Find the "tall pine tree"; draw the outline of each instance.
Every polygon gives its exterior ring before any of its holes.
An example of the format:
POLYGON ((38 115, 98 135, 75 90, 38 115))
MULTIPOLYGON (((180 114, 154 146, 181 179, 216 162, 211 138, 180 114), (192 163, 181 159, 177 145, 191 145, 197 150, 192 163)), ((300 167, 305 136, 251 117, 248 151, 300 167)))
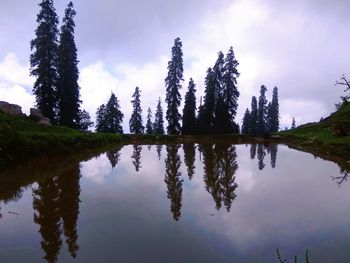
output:
POLYGON ((75 44, 74 33, 75 24, 74 19, 76 13, 73 7, 73 3, 70 1, 65 11, 65 15, 63 19, 63 23, 60 34, 60 40, 58 48, 58 65, 57 69, 58 77, 57 87, 58 95, 58 106, 59 110, 58 114, 59 124, 73 128, 79 128, 80 126, 79 120, 80 106, 81 103, 80 98, 80 88, 78 84, 79 72, 78 68, 77 49, 75 44))
POLYGON ((241 129, 242 134, 250 134, 250 130, 251 114, 248 108, 247 108, 244 115, 243 120, 242 127, 242 131, 241 129))
POLYGON ((228 113, 229 118, 227 121, 231 123, 230 130, 224 131, 226 133, 236 132, 236 126, 238 126, 233 122, 237 112, 238 102, 238 98, 240 94, 238 90, 237 83, 237 79, 240 75, 237 69, 237 67, 239 64, 235 57, 234 52, 232 47, 230 47, 229 51, 226 56, 225 60, 223 78, 223 88, 222 92, 223 100, 226 106, 228 113))
POLYGON ((152 134, 154 133, 152 119, 152 113, 150 108, 148 108, 147 115, 146 129, 146 133, 148 134, 152 134))
POLYGON ((267 102, 265 92, 266 94, 267 89, 263 84, 260 89, 260 93, 258 107, 258 115, 257 124, 257 133, 259 136, 263 136, 267 134, 267 132, 268 132, 266 119, 267 115, 267 102))
POLYGON ((215 73, 212 68, 208 68, 206 77, 205 82, 205 86, 204 107, 203 126, 204 124, 203 130, 202 132, 206 134, 212 134, 214 130, 215 109, 216 103, 215 91, 216 89, 216 77, 215 73))
POLYGON ((192 78, 191 78, 189 83, 188 90, 185 96, 185 103, 183 111, 183 117, 182 134, 195 134, 196 132, 196 100, 195 93, 196 91, 194 82, 192 78))
POLYGON ((181 88, 181 84, 183 80, 183 62, 182 43, 180 38, 176 38, 174 42, 174 46, 172 48, 172 57, 168 64, 168 75, 165 80, 166 90, 166 101, 167 105, 166 118, 168 122, 167 130, 168 134, 179 134, 181 129, 180 121, 181 119, 181 115, 178 110, 181 103, 181 96, 179 92, 181 88))
POLYGON ((35 38, 30 43, 32 53, 30 57, 30 74, 36 78, 33 89, 33 93, 35 94, 37 107, 40 109, 44 116, 48 117, 55 124, 57 120, 56 116, 57 114, 57 51, 58 43, 57 39, 58 31, 57 27, 58 23, 58 18, 52 0, 44 0, 38 5, 42 8, 37 16, 38 27, 35 31, 35 38))
POLYGON ((257 100, 255 96, 252 97, 251 105, 250 122, 249 128, 250 132, 250 134, 255 135, 257 135, 257 131, 258 117, 258 109, 257 100))
POLYGON ((269 131, 270 133, 274 132, 278 132, 279 128, 279 111, 278 92, 278 88, 276 87, 274 87, 273 91, 272 100, 269 109, 268 119, 269 125, 269 131))
POLYGON ((155 115, 154 128, 154 133, 157 134, 164 134, 164 125, 163 114, 163 110, 161 104, 161 100, 159 97, 158 102, 155 115))
POLYGON ((136 87, 135 90, 134 94, 132 96, 134 99, 131 101, 133 106, 133 110, 129 123, 130 131, 131 133, 140 134, 144 132, 144 128, 142 118, 142 111, 140 97, 140 91, 139 87, 136 87))

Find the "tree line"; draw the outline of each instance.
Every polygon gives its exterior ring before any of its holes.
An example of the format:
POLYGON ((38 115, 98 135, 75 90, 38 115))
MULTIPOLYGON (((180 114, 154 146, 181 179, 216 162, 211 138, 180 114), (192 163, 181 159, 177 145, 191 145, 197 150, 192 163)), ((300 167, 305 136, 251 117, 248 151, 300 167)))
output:
MULTIPOLYGON (((232 46, 225 56, 220 50, 215 64, 207 69, 205 80, 204 96, 200 98, 200 104, 198 109, 196 103, 196 85, 193 79, 189 80, 182 113, 178 110, 182 100, 180 92, 184 81, 183 75, 184 71, 182 45, 180 38, 175 38, 171 53, 171 58, 168 64, 168 73, 165 79, 166 103, 165 118, 168 124, 166 128, 164 126, 163 111, 160 97, 156 108, 154 122, 152 118, 152 110, 148 107, 147 114, 147 120, 145 125, 142 118, 141 97, 141 89, 137 86, 131 100, 133 110, 129 123, 130 132, 137 134, 179 134, 189 135, 204 134, 228 134, 240 132, 239 124, 235 122, 240 94, 238 90, 237 79, 240 75, 237 69, 239 63, 235 56, 232 46)), ((81 109, 80 88, 78 84, 79 72, 78 67, 77 50, 74 39, 74 18, 76 14, 71 1, 67 6, 60 31, 57 30, 58 19, 52 0, 43 0, 39 5, 41 9, 37 17, 38 26, 35 32, 36 36, 31 42, 31 73, 36 79, 33 90, 38 108, 55 124, 86 130, 93 125, 89 113, 81 109)), ((252 98, 252 110, 247 110, 243 120, 242 133, 261 136, 279 129, 278 95, 276 87, 273 92, 272 102, 268 104, 265 95, 266 87, 262 85, 258 105, 255 97, 252 98)), ((120 108, 119 100, 115 94, 111 93, 110 99, 96 110, 96 123, 95 127, 97 132, 123 133, 122 125, 124 116, 120 108)))
POLYGON ((75 25, 74 18, 76 14, 72 2, 69 2, 65 11, 60 30, 58 30, 58 18, 52 0, 43 0, 39 5, 41 8, 37 16, 37 20, 38 25, 35 31, 35 37, 30 44, 31 49, 30 64, 30 74, 36 78, 33 89, 36 99, 37 106, 45 116, 49 118, 53 124, 57 124, 79 129, 86 130, 93 125, 88 112, 81 109, 80 90, 78 82, 79 75, 77 53, 77 48, 75 43, 74 32, 75 25))

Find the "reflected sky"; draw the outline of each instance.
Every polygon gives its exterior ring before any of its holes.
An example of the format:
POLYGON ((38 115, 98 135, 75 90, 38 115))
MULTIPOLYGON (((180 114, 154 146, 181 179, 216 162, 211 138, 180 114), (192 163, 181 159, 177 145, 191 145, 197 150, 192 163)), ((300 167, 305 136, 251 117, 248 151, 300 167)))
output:
POLYGON ((347 172, 334 163, 315 158, 310 154, 296 151, 282 145, 266 145, 187 144, 183 145, 154 145, 150 146, 132 145, 117 148, 86 161, 62 165, 53 165, 40 173, 39 179, 21 190, 21 196, 13 199, 7 197, 0 202, 0 262, 277 262, 275 252, 278 247, 290 261, 294 255, 304 256, 305 248, 309 249, 311 262, 349 262, 348 247, 350 240, 349 220, 350 216, 350 184, 344 179, 342 184, 337 184, 347 172))

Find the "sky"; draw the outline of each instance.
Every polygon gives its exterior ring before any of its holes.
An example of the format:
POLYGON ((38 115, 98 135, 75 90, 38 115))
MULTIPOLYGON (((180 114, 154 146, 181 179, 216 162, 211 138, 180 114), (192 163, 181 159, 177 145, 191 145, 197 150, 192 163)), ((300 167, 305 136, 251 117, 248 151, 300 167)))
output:
MULTIPOLYGON (((129 131, 128 124, 132 111, 131 98, 136 86, 140 87, 144 121, 149 106, 154 114, 158 98, 161 97, 163 109, 166 110, 164 80, 167 74, 167 67, 175 37, 180 37, 183 43, 184 65, 184 80, 181 92, 183 98, 186 92, 189 80, 192 76, 197 87, 197 101, 204 92, 204 79, 207 68, 214 66, 219 50, 226 54, 232 45, 239 64, 238 69, 241 75, 238 79, 238 88, 240 92, 238 113, 235 121, 241 124, 245 109, 250 106, 252 96, 259 96, 260 85, 264 84, 268 88, 267 97, 271 101, 273 87, 277 86, 279 90, 280 116, 280 128, 290 127, 294 116, 297 125, 317 121, 333 112, 343 93, 343 87, 333 85, 345 73, 350 77, 350 16, 346 13, 350 8, 350 0, 297 0, 291 1, 263 0, 180 0, 173 1, 155 0, 99 0, 74 0, 74 7, 77 12, 75 34, 79 62, 82 108, 87 110, 94 120, 97 107, 106 102, 113 91, 118 97, 124 117, 124 133, 129 131)), ((0 0, 0 99, 22 106, 22 110, 28 114, 30 108, 35 106, 35 98, 32 93, 34 80, 29 74, 30 40, 34 38, 39 0, 0 0)), ((54 4, 61 22, 68 1, 56 0, 54 4)), ((182 113, 184 98, 179 109, 182 113)))

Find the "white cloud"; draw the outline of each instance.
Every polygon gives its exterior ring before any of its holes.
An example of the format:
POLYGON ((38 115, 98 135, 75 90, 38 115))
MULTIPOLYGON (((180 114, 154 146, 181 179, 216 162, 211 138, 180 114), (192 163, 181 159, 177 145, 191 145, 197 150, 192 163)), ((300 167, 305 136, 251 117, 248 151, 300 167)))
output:
POLYGON ((19 64, 16 54, 10 52, 0 63, 0 100, 6 101, 13 104, 17 104, 22 107, 22 111, 27 114, 29 114, 29 110, 33 107, 35 103, 35 99, 30 91, 33 84, 33 79, 29 75, 29 66, 24 66, 19 64))

